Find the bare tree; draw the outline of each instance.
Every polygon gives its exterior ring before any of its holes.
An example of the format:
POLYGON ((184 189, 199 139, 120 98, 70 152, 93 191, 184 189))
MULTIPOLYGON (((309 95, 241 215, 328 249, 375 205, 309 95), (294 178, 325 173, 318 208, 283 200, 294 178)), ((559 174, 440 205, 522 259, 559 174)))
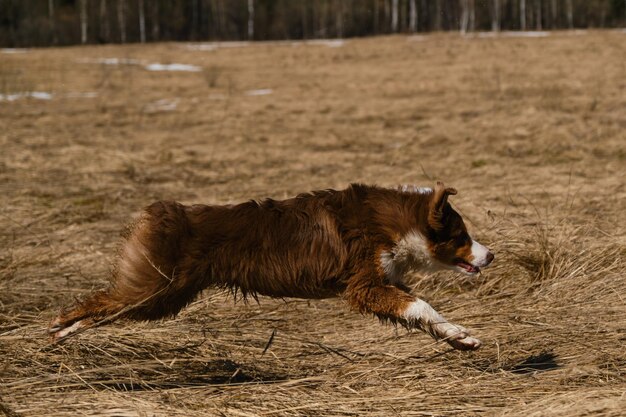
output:
POLYGON ((313 30, 313 37, 322 37, 325 32, 325 22, 324 18, 325 14, 325 9, 324 5, 321 0, 315 0, 313 13, 314 17, 313 30))
POLYGON ((409 7, 410 8, 409 15, 409 28, 411 32, 416 32, 417 30, 418 14, 416 0, 410 0, 409 7))
POLYGON ((492 31, 500 31, 500 0, 493 0, 492 7, 492 31))
POLYGON ((342 0, 336 0, 335 3, 335 10, 336 8, 335 19, 336 35, 338 38, 342 38, 344 34, 343 17, 343 4, 342 0))
POLYGON ((227 16, 228 6, 224 4, 224 0, 217 0, 219 7, 218 20, 219 18, 219 31, 221 32, 222 36, 228 36, 227 25, 227 16))
POLYGON ((199 10, 199 5, 198 0, 191 0, 191 35, 192 39, 196 40, 198 36, 199 10))
POLYGON ((420 20, 421 20, 423 24, 423 28, 428 29, 430 29, 431 25, 430 26, 431 20, 430 13, 428 8, 429 2, 429 0, 420 0, 422 13, 421 16, 420 20))
POLYGON ((307 12, 307 2, 302 1, 304 2, 301 2, 301 11, 302 31, 302 38, 305 39, 307 38, 308 29, 307 12))
POLYGON ((541 31, 542 29, 542 1, 540 0, 536 0, 535 4, 536 18, 536 30, 541 31))
POLYGON ((87 11, 87 0, 81 0, 80 3, 80 14, 81 36, 81 43, 86 45, 87 41, 88 18, 87 11))
POLYGON ((453 30, 467 33, 477 28, 496 31, 511 28, 526 30, 556 29, 588 25, 600 27, 624 25, 626 0, 473 0, 303 0, 297 1, 275 0, 55 0, 0 0, 0 11, 11 11, 6 19, 0 18, 0 42, 3 46, 11 43, 27 45, 42 43, 50 45, 58 43, 123 42, 135 41, 139 42, 158 41, 165 35, 173 40, 192 40, 208 36, 214 39, 250 39, 347 36, 364 36, 382 33, 453 30))
POLYGON ((551 25, 552 29, 556 29, 557 27, 558 10, 557 7, 557 0, 551 0, 551 25))
POLYGON ((603 1, 600 5, 600 27, 604 28, 603 27, 606 22, 607 9, 606 11, 607 6, 607 2, 605 1, 603 1))
POLYGON ((393 33, 398 32, 398 21, 399 23, 398 14, 398 9, 399 1, 397 0, 392 0, 391 21, 391 25, 393 33))
POLYGON ((145 14, 144 1, 142 0, 138 0, 138 6, 139 22, 140 40, 141 44, 146 42, 145 23, 145 14))
POLYGON ((212 26, 213 24, 213 31, 216 36, 219 36, 220 30, 220 21, 219 17, 220 11, 220 4, 219 0, 211 0, 212 4, 212 8, 211 6, 212 12, 211 14, 213 18, 212 26))
POLYGON ((54 20, 55 10, 54 4, 54 0, 48 0, 48 10, 49 18, 52 22, 54 20))
POLYGON ((248 39, 253 39, 254 37, 254 0, 248 0, 248 39))
POLYGON ((467 31, 469 23, 469 0, 460 0, 461 12, 460 26, 460 30, 461 34, 465 34, 467 31))
POLYGON ((436 0, 435 3, 435 23, 434 21, 436 31, 441 31, 442 29, 442 0, 436 0))
POLYGON ((110 28, 108 19, 107 6, 107 0, 100 0, 99 20, 100 30, 100 35, 101 39, 108 42, 110 39, 110 28))
POLYGON ((384 16, 383 22, 385 23, 383 31, 387 32, 388 29, 387 22, 390 22, 390 17, 391 15, 389 2, 393 0, 383 0, 384 10, 384 16))
POLYGON ((572 30, 574 26, 573 13, 573 7, 572 0, 566 0, 566 11, 568 23, 568 27, 572 30))
POLYGON ((159 2, 157 1, 151 1, 152 7, 151 12, 152 10, 152 41, 158 41, 160 37, 160 23, 159 2))
POLYGON ((53 43, 56 44, 57 42, 56 24, 55 13, 55 9, 54 0, 48 0, 48 10, 50 27, 53 35, 53 43))
POLYGON ((125 0, 118 0, 118 6, 117 10, 118 18, 118 24, 120 32, 120 39, 122 43, 126 43, 126 34, 125 17, 124 13, 125 5, 125 0))
POLYGON ((379 30, 379 15, 380 13, 379 2, 380 1, 376 0, 374 2, 374 7, 373 26, 374 34, 378 34, 379 30))

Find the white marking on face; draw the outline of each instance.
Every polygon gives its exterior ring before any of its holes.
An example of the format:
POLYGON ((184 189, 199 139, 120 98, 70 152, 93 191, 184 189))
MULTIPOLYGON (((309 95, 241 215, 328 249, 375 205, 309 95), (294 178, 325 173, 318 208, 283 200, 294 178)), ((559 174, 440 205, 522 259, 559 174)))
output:
POLYGON ((488 248, 473 240, 472 239, 471 253, 473 260, 472 265, 479 267, 483 267, 488 265, 489 261, 487 258, 488 254, 490 253, 488 248))

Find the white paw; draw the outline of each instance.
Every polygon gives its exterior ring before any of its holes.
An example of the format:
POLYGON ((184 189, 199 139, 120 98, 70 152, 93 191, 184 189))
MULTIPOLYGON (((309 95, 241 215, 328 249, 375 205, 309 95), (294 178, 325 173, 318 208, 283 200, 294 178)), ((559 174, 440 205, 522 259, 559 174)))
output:
POLYGON ((458 350, 465 350, 463 351, 472 350, 477 350, 482 346, 482 342, 478 339, 470 336, 465 336, 467 337, 456 339, 450 339, 446 341, 454 348, 458 350))
POLYGON ((55 326, 51 327, 49 331, 54 334, 52 336, 54 340, 58 340, 63 338, 83 327, 84 327, 81 321, 76 322, 70 326, 63 329, 59 330, 59 326, 55 326))
POLYGON ((457 325, 448 324, 442 334, 442 339, 443 339, 454 348, 458 350, 476 350, 481 347, 482 343, 479 339, 470 336, 468 330, 461 326, 457 325))

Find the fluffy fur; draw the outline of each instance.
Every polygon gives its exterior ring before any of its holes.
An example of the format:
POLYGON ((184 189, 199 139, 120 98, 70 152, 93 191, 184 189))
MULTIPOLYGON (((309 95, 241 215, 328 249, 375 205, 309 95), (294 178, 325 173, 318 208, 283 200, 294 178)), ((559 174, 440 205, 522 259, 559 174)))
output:
POLYGON ((152 320, 175 315, 207 287, 225 288, 249 296, 265 295, 273 297, 322 298, 341 296, 356 310, 412 328, 419 328, 459 349, 477 349, 481 342, 469 336, 464 328, 449 323, 425 302, 411 295, 402 279, 408 271, 447 268, 467 273, 476 273, 492 261, 494 257, 487 249, 470 238, 460 217, 446 200, 457 191, 438 183, 434 189, 406 186, 390 189, 354 184, 342 191, 329 190, 313 192, 282 201, 269 199, 225 206, 187 205, 161 200, 146 208, 128 231, 109 288, 94 294, 58 316, 51 324, 50 331, 54 339, 59 340, 78 330, 122 317, 143 320, 152 320))

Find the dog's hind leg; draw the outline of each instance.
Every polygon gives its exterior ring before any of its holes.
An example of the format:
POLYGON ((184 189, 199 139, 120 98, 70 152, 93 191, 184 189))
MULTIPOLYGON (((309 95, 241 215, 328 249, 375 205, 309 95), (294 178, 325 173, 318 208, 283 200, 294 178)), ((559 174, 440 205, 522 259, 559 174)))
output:
POLYGON ((79 330, 91 327, 95 324, 109 317, 115 317, 115 315, 123 310, 124 306, 123 302, 116 302, 108 291, 99 291, 82 301, 78 303, 69 310, 64 310, 51 322, 48 330, 54 340, 60 340, 79 330))
POLYGON ((189 275, 180 266, 185 256, 185 246, 190 234, 188 221, 182 205, 171 202, 158 202, 147 208, 139 219, 131 229, 121 250, 110 288, 106 290, 97 292, 78 303, 72 308, 63 312, 52 321, 49 330, 55 340, 61 339, 83 328, 110 322, 122 317, 140 320, 152 320, 175 315, 181 309, 195 298, 203 288, 203 281, 189 275))

